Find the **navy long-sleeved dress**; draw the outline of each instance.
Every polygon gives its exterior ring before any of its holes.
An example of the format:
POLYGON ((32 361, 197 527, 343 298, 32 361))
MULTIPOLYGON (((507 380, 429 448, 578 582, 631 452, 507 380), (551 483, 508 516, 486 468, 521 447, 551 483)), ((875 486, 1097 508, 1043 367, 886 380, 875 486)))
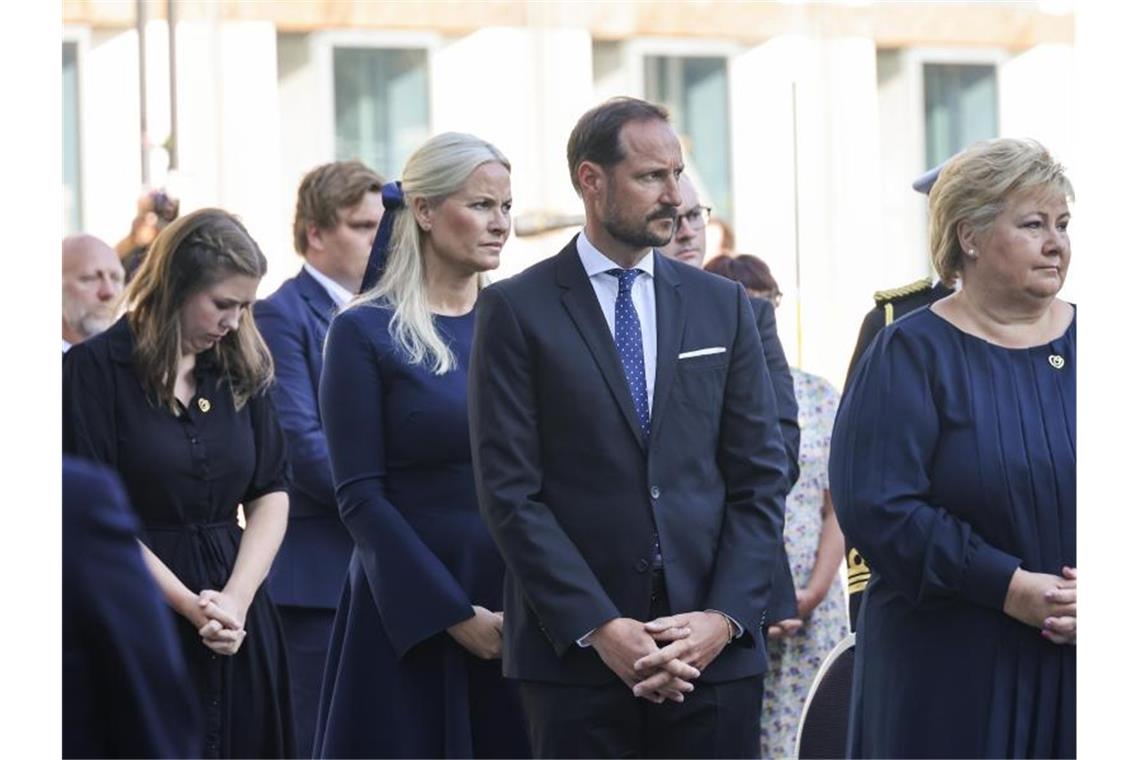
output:
POLYGON ((501 611, 504 565, 477 508, 467 421, 466 382, 475 311, 461 317, 436 316, 435 323, 457 357, 459 368, 441 377, 408 362, 389 334, 390 308, 366 304, 349 309, 335 318, 328 334, 320 392, 320 404, 342 518, 356 544, 335 622, 322 690, 314 752, 319 757, 417 757, 526 756, 528 752, 522 715, 514 687, 502 678, 500 660, 480 661, 457 644, 445 629, 471 616, 472 604, 501 611))
MULTIPOLYGON (((103 463, 118 471, 144 529, 142 539, 154 553, 192 592, 223 589, 233 570, 242 535, 236 519, 238 505, 287 488, 288 474, 284 439, 269 396, 256 396, 236 411, 230 389, 212 352, 199 353, 194 372, 198 383, 195 398, 176 415, 165 407, 149 402, 137 374, 134 356, 135 340, 126 315, 105 332, 70 349, 63 365, 63 451, 103 463)), ((245 626, 247 637, 235 656, 216 655, 205 646, 191 623, 170 609, 192 682, 201 704, 203 757, 294 757, 296 752, 284 641, 275 608, 263 589, 257 590, 248 609, 245 626)))
POLYGON ((1076 317, 1062 337, 1030 349, 1005 349, 963 332, 924 307, 883 329, 858 367, 843 397, 834 430, 830 468, 834 501, 842 529, 867 558, 873 571, 859 619, 849 752, 853 757, 1075 757, 1076 646, 1050 644, 1037 630, 1002 614, 1009 579, 1016 568, 1060 575, 1062 566, 1076 567, 1075 420, 1076 317))

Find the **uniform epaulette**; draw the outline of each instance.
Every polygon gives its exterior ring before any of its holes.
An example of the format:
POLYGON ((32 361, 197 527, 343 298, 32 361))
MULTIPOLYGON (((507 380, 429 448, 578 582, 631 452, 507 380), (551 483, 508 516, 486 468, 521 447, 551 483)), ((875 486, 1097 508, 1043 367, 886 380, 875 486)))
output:
POLYGON ((896 288, 878 291, 874 293, 874 300, 877 306, 881 306, 895 300, 927 291, 933 289, 933 283, 931 277, 926 277, 904 286, 896 288))

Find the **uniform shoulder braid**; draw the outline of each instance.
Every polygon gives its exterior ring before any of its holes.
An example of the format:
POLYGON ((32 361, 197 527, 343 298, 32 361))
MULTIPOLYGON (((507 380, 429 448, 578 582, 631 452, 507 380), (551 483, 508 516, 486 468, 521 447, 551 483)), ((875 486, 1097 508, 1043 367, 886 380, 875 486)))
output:
POLYGON ((876 306, 882 306, 893 301, 927 292, 933 290, 933 283, 931 277, 926 277, 906 285, 891 289, 881 290, 874 293, 874 299, 876 306))

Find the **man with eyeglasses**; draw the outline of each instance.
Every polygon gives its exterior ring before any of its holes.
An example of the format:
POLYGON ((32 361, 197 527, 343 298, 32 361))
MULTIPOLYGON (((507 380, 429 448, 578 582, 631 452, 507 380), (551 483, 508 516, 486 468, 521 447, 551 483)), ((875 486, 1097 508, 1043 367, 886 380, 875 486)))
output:
MULTIPOLYGON (((783 348, 777 333, 773 302, 763 298, 750 298, 777 402, 780 426, 789 462, 788 492, 795 485, 799 475, 799 450, 800 430, 793 382, 783 348)), ((695 267, 702 267, 706 254, 706 228, 711 215, 711 207, 701 205, 695 186, 688 175, 682 174, 679 185, 682 200, 672 241, 658 250, 666 256, 695 267)), ((768 636, 778 637, 787 636, 803 625, 798 618, 794 584, 785 553, 777 568, 770 607, 775 623, 765 628, 768 636)))
POLYGON ((669 244, 659 249, 661 253, 668 257, 696 267, 702 267, 706 252, 706 227, 711 215, 711 208, 700 205, 696 190, 690 178, 683 174, 680 181, 680 190, 682 201, 678 214, 674 235, 669 244))

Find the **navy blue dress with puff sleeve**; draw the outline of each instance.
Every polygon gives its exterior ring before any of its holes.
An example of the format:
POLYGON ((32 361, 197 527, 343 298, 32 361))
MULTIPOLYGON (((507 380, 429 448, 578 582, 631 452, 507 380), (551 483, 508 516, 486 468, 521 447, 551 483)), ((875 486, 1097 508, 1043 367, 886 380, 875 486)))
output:
POLYGON ((858 623, 849 755, 858 757, 1075 757, 1076 646, 1050 644, 1037 630, 1003 614, 1002 605, 1015 568, 1060 575, 1062 566, 1076 567, 1075 412, 1076 316, 1063 335, 1039 347, 1006 349, 965 333, 924 307, 884 329, 857 367, 841 402, 833 434, 830 470, 835 507, 843 530, 869 561, 872 573, 858 623))
MULTIPOLYGON (((126 315, 105 332, 70 349, 63 364, 63 451, 106 464, 118 472, 143 526, 142 541, 193 592, 223 588, 232 573, 242 534, 237 522, 238 505, 287 488, 288 473, 284 438, 269 396, 255 396, 237 411, 230 389, 211 350, 198 355, 196 363, 197 396, 177 413, 149 401, 136 372, 133 335, 126 315)), ((170 610, 203 718, 201 745, 204 757, 294 757, 296 752, 285 650, 278 614, 264 589, 257 590, 248 609, 245 626, 247 637, 235 656, 216 655, 203 644, 192 623, 170 610)))
POLYGON ((356 544, 332 634, 322 690, 314 752, 317 757, 513 757, 529 755, 521 710, 513 685, 502 678, 500 660, 483 661, 468 653, 447 634, 446 628, 471 616, 473 604, 501 611, 504 565, 477 508, 468 429, 466 388, 475 311, 460 317, 435 316, 435 323, 458 359, 458 368, 440 377, 408 362, 389 334, 390 308, 363 304, 337 315, 329 329, 320 389, 320 403, 341 516, 356 544))

